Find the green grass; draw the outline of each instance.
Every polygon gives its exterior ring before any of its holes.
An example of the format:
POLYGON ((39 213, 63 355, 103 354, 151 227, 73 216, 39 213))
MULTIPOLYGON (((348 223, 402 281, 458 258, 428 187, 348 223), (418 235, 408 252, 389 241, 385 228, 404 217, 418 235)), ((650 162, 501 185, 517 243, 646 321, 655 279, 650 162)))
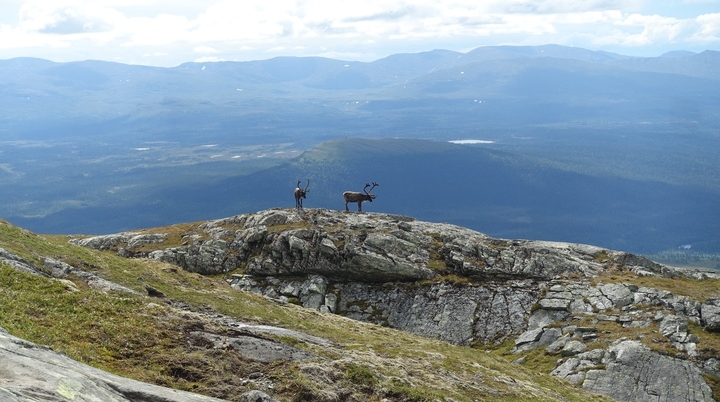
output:
POLYGON ((0 227, 0 246, 40 266, 43 256, 49 256, 143 293, 146 284, 168 295, 166 300, 123 293, 104 293, 91 289, 81 281, 72 278, 74 286, 61 281, 18 272, 5 265, 0 266, 0 325, 14 335, 52 348, 76 360, 133 379, 232 400, 253 387, 252 382, 243 381, 252 373, 260 373, 274 382, 273 394, 279 401, 332 400, 328 395, 346 395, 350 400, 441 401, 451 398, 456 402, 533 400, 600 401, 606 398, 588 394, 558 379, 513 365, 502 358, 478 349, 451 345, 442 341, 423 338, 399 331, 298 307, 273 303, 258 295, 237 291, 229 287, 224 276, 201 276, 158 261, 119 258, 112 252, 101 252, 68 244, 69 236, 39 236, 3 223, 0 227), (207 342, 191 334, 200 330, 221 337, 230 335, 227 330, 205 316, 173 308, 166 302, 170 299, 188 305, 193 309, 217 312, 248 323, 280 326, 331 340, 333 346, 321 346, 281 336, 276 339, 320 356, 318 361, 307 363, 280 362, 263 364, 247 360, 229 350, 209 348, 207 342), (318 370, 336 372, 341 375, 318 374, 318 370))

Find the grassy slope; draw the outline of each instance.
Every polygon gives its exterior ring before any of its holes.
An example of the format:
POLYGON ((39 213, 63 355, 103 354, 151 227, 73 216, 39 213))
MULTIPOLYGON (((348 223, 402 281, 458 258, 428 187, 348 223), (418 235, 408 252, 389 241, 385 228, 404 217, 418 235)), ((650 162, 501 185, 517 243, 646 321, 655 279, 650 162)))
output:
POLYGON ((579 391, 555 378, 518 367, 486 351, 457 346, 335 316, 315 312, 291 305, 277 305, 255 295, 235 291, 220 277, 206 277, 186 272, 169 265, 147 260, 132 260, 67 244, 67 236, 39 236, 1 221, 0 226, 0 246, 42 267, 40 256, 50 256, 142 292, 146 284, 158 289, 174 300, 184 302, 195 310, 216 311, 246 322, 280 326, 327 338, 335 343, 335 347, 325 348, 292 339, 279 339, 327 358, 312 365, 282 362, 262 364, 245 360, 231 351, 213 349, 194 341, 190 332, 200 330, 223 335, 229 332, 204 316, 172 308, 160 299, 116 293, 107 294, 92 290, 76 279, 75 285, 22 273, 0 264, 0 325, 12 334, 36 343, 47 345, 77 360, 134 379, 233 400, 254 386, 245 380, 251 373, 261 373, 276 384, 272 393, 280 400, 326 400, 324 392, 332 388, 349 390, 350 400, 380 400, 427 401, 447 396, 459 401, 482 400, 552 400, 599 401, 605 399, 579 391), (308 367, 328 372, 335 385, 323 383, 308 367))

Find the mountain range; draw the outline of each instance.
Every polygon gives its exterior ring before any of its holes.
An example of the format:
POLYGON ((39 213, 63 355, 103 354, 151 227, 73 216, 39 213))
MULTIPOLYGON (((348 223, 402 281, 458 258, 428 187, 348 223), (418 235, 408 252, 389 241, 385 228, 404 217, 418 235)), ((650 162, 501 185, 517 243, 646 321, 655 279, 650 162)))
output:
POLYGON ((495 236, 581 242, 647 254, 680 247, 711 253, 720 252, 720 166, 717 162, 720 143, 720 52, 675 52, 658 57, 639 58, 553 45, 533 47, 482 47, 466 53, 443 50, 395 55, 369 63, 317 58, 279 58, 247 62, 187 63, 170 69, 95 61, 64 63, 25 58, 0 60, 0 185, 0 217, 40 233, 104 233, 212 218, 293 204, 291 193, 297 181, 312 180, 305 206, 342 209, 341 191, 361 190, 366 181, 379 181, 376 201, 363 207, 370 211, 405 214, 428 220, 457 223, 495 236))

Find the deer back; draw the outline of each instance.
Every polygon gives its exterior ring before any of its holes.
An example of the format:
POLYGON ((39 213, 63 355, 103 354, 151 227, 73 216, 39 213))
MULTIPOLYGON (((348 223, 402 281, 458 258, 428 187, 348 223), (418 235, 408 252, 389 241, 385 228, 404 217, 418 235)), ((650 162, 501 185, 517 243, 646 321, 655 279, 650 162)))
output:
POLYGON ((349 202, 353 202, 364 201, 369 199, 367 195, 363 193, 359 192, 351 191, 347 191, 343 193, 343 197, 345 201, 349 202))

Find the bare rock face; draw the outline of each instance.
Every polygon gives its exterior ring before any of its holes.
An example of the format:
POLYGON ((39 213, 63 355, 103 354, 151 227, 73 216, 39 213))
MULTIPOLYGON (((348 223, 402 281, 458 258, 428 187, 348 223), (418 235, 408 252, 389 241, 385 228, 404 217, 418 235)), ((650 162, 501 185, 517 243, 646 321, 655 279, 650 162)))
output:
POLYGON ((653 353, 637 341, 623 341, 611 347, 601 360, 606 365, 604 369, 594 369, 588 370, 582 387, 587 390, 607 395, 622 401, 713 401, 712 392, 703 379, 701 370, 692 363, 653 353))

